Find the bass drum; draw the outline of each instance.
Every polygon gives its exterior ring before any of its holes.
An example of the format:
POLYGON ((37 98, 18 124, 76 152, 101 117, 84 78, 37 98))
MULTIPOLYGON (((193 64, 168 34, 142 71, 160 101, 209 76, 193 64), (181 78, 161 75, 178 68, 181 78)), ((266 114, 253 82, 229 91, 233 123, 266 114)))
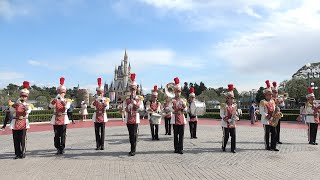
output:
POLYGON ((206 106, 204 102, 197 101, 193 101, 190 105, 190 111, 192 115, 196 115, 199 116, 197 115, 201 116, 205 114, 206 110, 206 106))

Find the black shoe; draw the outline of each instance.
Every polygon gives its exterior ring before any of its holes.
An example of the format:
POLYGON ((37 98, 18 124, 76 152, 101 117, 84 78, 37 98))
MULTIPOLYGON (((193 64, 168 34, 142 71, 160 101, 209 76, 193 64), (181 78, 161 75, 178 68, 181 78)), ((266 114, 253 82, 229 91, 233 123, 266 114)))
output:
POLYGON ((24 152, 21 156, 21 159, 25 158, 26 156, 24 152))
POLYGON ((131 150, 128 154, 129 155, 133 154, 132 153, 131 150))
POLYGON ((282 142, 278 141, 277 144, 282 144, 282 142))
POLYGON ((129 152, 130 157, 131 156, 135 156, 135 152, 129 152))
POLYGON ((317 145, 319 144, 315 142, 312 144, 317 145))
POLYGON ((278 151, 280 150, 275 148, 273 149, 271 150, 273 151, 278 151))
POLYGON ((54 154, 57 155, 61 154, 59 149, 56 150, 58 151, 54 154))
POLYGON ((236 151, 235 150, 231 150, 232 153, 236 153, 236 151))
POLYGON ((180 151, 176 150, 175 149, 174 153, 178 153, 180 151))
POLYGON ((165 135, 168 135, 168 133, 165 133, 165 135))
POLYGON ((313 145, 313 142, 310 142, 308 143, 313 145))
POLYGON ((100 150, 104 150, 103 146, 102 148, 101 146, 100 150))
POLYGON ((99 150, 101 148, 98 147, 94 150, 99 150))
POLYGON ((271 148, 269 147, 267 147, 266 150, 271 150, 271 148))
POLYGON ((223 147, 222 146, 222 151, 225 152, 227 150, 223 147))
POLYGON ((66 152, 64 150, 60 150, 60 154, 64 154, 66 152))
POLYGON ((197 137, 192 137, 195 139, 197 139, 197 137))
POLYGON ((183 154, 183 151, 178 151, 178 154, 183 154))
POLYGON ((12 159, 19 159, 20 157, 21 156, 16 156, 12 159))
POLYGON ((168 133, 168 135, 171 135, 171 133, 168 133))

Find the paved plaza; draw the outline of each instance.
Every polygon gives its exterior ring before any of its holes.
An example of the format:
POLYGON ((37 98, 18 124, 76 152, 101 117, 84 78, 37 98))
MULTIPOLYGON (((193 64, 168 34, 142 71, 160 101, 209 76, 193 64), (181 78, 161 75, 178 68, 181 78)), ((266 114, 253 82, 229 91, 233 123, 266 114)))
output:
POLYGON ((320 147, 307 144, 307 134, 305 128, 282 128, 281 135, 284 144, 277 146, 281 150, 277 152, 264 150, 263 135, 263 128, 259 125, 252 126, 248 125, 238 125, 237 130, 237 154, 230 153, 230 142, 227 146, 227 152, 221 152, 221 141, 222 131, 220 126, 216 123, 201 123, 198 127, 198 139, 190 139, 189 126, 185 127, 184 151, 183 155, 173 153, 173 136, 164 135, 164 125, 160 125, 160 141, 151 141, 150 128, 147 124, 139 126, 139 140, 137 146, 137 153, 135 157, 128 156, 130 147, 127 129, 125 125, 107 126, 106 130, 105 151, 95 151, 95 136, 93 127, 69 128, 67 132, 66 153, 62 155, 56 156, 53 144, 53 131, 28 132, 27 153, 25 159, 13 160, 14 154, 12 135, 0 135, 0 154, 1 174, 0 179, 74 179, 78 180, 83 179, 200 179, 307 179, 320 179, 320 147))

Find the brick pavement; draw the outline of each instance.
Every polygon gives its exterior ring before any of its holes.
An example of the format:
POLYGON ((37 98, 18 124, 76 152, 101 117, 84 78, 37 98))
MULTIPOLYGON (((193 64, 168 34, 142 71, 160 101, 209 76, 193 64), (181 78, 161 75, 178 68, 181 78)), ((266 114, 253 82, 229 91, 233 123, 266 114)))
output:
POLYGON ((198 128, 198 139, 190 139, 189 128, 185 127, 184 155, 173 153, 173 136, 164 136, 164 125, 160 126, 160 141, 151 141, 149 125, 141 125, 139 129, 139 139, 136 156, 132 157, 127 156, 130 146, 126 126, 120 125, 106 127, 106 142, 104 151, 95 151, 94 128, 85 126, 67 130, 66 154, 58 156, 54 155, 55 151, 53 144, 53 131, 28 132, 27 155, 26 159, 13 160, 14 154, 12 135, 0 135, 0 147, 1 179, 267 179, 271 177, 275 179, 320 179, 320 172, 316 170, 320 163, 319 147, 307 144, 306 128, 283 128, 281 136, 284 144, 278 146, 279 152, 264 151, 263 130, 260 125, 250 126, 245 125, 237 127, 237 154, 230 153, 230 144, 227 145, 227 152, 221 152, 221 128, 215 121, 212 125, 200 124, 198 128))

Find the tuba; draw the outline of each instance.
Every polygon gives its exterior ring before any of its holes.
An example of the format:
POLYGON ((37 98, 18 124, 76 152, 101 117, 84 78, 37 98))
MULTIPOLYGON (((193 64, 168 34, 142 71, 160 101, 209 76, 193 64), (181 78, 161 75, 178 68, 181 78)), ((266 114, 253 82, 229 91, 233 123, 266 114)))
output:
POLYGON ((165 94, 170 98, 174 98, 175 97, 174 90, 175 83, 168 83, 165 87, 165 94))

